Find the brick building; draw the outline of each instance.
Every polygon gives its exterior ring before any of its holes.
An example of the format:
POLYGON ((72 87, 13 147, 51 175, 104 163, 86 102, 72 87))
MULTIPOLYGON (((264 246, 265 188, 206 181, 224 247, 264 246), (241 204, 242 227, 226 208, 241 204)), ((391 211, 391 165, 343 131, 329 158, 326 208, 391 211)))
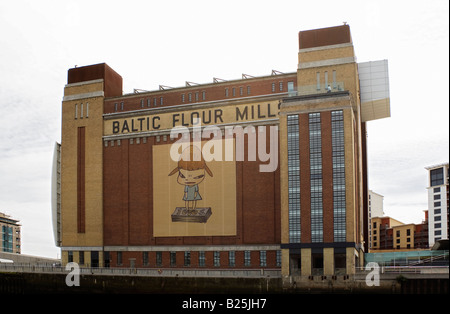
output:
POLYGON ((427 249, 429 248, 428 237, 428 216, 426 211, 425 216, 425 220, 419 224, 405 224, 397 220, 390 217, 373 217, 371 221, 372 225, 372 234, 371 236, 372 244, 371 252, 386 250, 400 250, 427 249))
POLYGON ((0 252, 14 253, 19 254, 21 253, 21 226, 19 220, 14 219, 10 217, 10 216, 0 212, 0 232, 1 236, 0 241, 1 239, 0 246, 0 252))
POLYGON ((339 267, 349 274, 361 263, 367 231, 367 185, 365 127, 367 121, 390 116, 386 61, 357 64, 348 25, 299 32, 299 67, 291 73, 272 72, 269 76, 253 77, 243 74, 242 79, 226 81, 216 79, 206 84, 187 83, 184 87, 172 88, 162 86, 154 91, 137 90, 131 94, 122 94, 122 77, 104 63, 69 69, 62 107, 62 138, 55 151, 61 166, 55 180, 60 183, 60 200, 54 204, 55 236, 62 250, 63 263, 74 261, 84 265, 108 267, 278 268, 286 275, 321 273, 331 274, 339 267), (382 87, 377 95, 370 88, 377 84, 382 87), (380 75, 375 82, 373 73, 380 75))

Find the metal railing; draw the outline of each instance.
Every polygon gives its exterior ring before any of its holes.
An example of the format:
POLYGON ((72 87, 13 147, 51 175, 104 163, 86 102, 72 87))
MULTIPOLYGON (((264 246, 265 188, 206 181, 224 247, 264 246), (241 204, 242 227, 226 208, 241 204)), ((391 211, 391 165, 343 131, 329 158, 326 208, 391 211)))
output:
MULTIPOLYGON (((281 269, 197 269, 147 268, 110 268, 100 267, 96 268, 92 267, 79 267, 80 274, 89 275, 114 275, 164 277, 208 277, 263 278, 271 277, 276 278, 281 278, 281 269)), ((0 264, 0 272, 12 272, 35 273, 43 273, 66 274, 70 272, 70 268, 66 269, 65 267, 57 266, 46 266, 7 264, 0 264)))

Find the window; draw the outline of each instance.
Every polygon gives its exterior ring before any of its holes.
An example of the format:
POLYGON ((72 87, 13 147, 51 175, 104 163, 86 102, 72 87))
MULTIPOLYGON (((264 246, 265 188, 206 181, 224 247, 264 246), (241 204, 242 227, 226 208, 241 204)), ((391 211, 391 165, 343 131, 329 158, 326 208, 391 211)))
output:
POLYGON ((199 251, 199 255, 198 253, 199 259, 199 265, 200 267, 204 267, 205 265, 205 252, 203 251, 199 251))
POLYGON ((333 81, 333 89, 336 89, 337 88, 336 75, 336 70, 333 70, 332 74, 333 78, 332 77, 333 81))
POLYGON ((191 102, 192 100, 192 93, 188 93, 188 102, 191 102))
POLYGON ((73 251, 68 251, 68 261, 69 263, 73 262, 73 251))
POLYGON ((195 101, 198 102, 199 100, 199 92, 196 92, 195 95, 195 101))
POLYGON ((176 253, 175 251, 171 251, 170 254, 170 265, 171 267, 175 267, 176 265, 176 253))
POLYGON ((79 264, 83 265, 85 263, 84 258, 84 251, 80 251, 79 254, 79 264))
MULTIPOLYGON (((345 158, 344 135, 344 131, 343 110, 331 111, 332 153, 333 177, 333 205, 334 227, 334 236, 335 242, 346 242, 346 198, 345 175, 345 158)), ((372 224, 376 229, 376 221, 372 224)), ((376 230, 374 230, 374 234, 376 234, 376 230)))
POLYGON ((206 100, 206 92, 204 91, 202 91, 202 100, 206 100))
POLYGON ((434 207, 440 207, 441 206, 441 202, 439 200, 438 202, 434 202, 434 207))
POLYGON ((375 222, 373 222, 373 228, 376 228, 377 227, 377 223, 375 222))
POLYGON ((283 91, 283 82, 279 82, 279 90, 282 91, 283 91))
POLYGON ((251 87, 249 86, 247 86, 247 95, 250 95, 251 93, 251 87))
POLYGON ((400 237, 400 230, 397 230, 396 232, 396 236, 399 237, 400 237))
POLYGON ((156 254, 156 266, 162 266, 162 253, 161 251, 157 251, 156 254))
POLYGON ((433 186, 440 185, 444 184, 444 177, 443 168, 437 168, 439 169, 434 169, 430 171, 430 186, 433 186))
POLYGON ((182 104, 183 103, 185 102, 185 94, 182 94, 181 97, 182 104))
POLYGON ((288 209, 289 231, 289 243, 300 243, 300 237, 301 233, 300 226, 300 172, 299 149, 299 119, 298 115, 288 115, 287 119, 288 151, 288 209))
POLYGON ((123 261, 122 260, 122 252, 117 252, 117 265, 122 265, 123 261))
POLYGON ((153 106, 157 106, 157 99, 156 96, 153 100, 153 106))
POLYGON ((148 266, 149 262, 149 258, 147 257, 149 257, 148 252, 142 252, 142 263, 144 266, 148 266))
POLYGON ((434 228, 441 228, 441 223, 435 223, 434 226, 434 228))
POLYGON ((437 187, 433 189, 433 192, 436 193, 440 192, 440 187, 437 187))
POLYGON ((276 253, 276 265, 277 267, 281 267, 281 250, 277 250, 276 253))
POLYGON ((441 230, 435 230, 434 234, 437 235, 441 235, 441 230))
POLYGON ((441 209, 439 208, 440 209, 435 209, 434 212, 434 214, 441 214, 441 209))
POLYGON ((184 265, 185 267, 189 267, 190 265, 190 251, 185 251, 184 254, 184 265))
POLYGON ((441 216, 435 216, 434 219, 436 221, 441 221, 441 216))
POLYGON ((114 111, 118 111, 118 103, 115 103, 114 106, 114 111))
POLYGON ((317 80, 316 85, 317 85, 316 88, 318 92, 321 88, 320 85, 320 72, 317 72, 316 75, 316 82, 317 80))
POLYGON ((267 254, 265 250, 261 251, 260 252, 260 267, 266 267, 267 265, 267 254))
POLYGON ((409 229, 407 229, 407 236, 410 236, 411 234, 411 230, 409 229))
POLYGON ((240 96, 243 96, 243 87, 240 87, 240 96))
POLYGON ((162 107, 163 103, 163 97, 160 97, 160 104, 162 107))
POLYGON ((275 92, 275 83, 272 83, 272 92, 275 92))
POLYGON ((215 267, 219 267, 220 265, 220 251, 214 251, 214 265, 215 267))
POLYGON ((434 200, 440 200, 441 199, 441 195, 440 194, 436 194, 435 196, 434 194, 434 200))
POLYGON ((321 135, 321 118, 320 113, 309 113, 309 137, 310 147, 309 151, 310 159, 310 175, 311 221, 311 242, 323 242, 323 206, 322 183, 322 153, 321 146, 322 148, 321 135))
POLYGON ((124 102, 121 102, 120 105, 121 106, 120 110, 124 110, 124 102))
POLYGON ((251 256, 250 251, 244 251, 244 266, 251 266, 251 256))
POLYGON ((229 89, 227 88, 225 88, 225 97, 228 97, 229 95, 229 89))
POLYGON ((236 96, 236 90, 233 86, 232 91, 232 96, 236 96))
POLYGON ((234 267, 235 265, 235 251, 229 251, 229 265, 230 267, 234 267))
POLYGON ((145 100, 141 99, 140 104, 141 104, 141 108, 144 108, 144 101, 145 100))

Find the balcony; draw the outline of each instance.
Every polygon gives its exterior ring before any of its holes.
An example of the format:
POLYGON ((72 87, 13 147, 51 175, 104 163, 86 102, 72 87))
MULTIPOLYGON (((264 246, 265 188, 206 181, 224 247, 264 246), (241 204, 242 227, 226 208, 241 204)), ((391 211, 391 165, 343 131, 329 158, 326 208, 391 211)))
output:
MULTIPOLYGON (((297 95, 301 96, 302 95, 309 95, 313 94, 330 93, 337 92, 346 90, 345 89, 344 82, 332 82, 328 84, 320 84, 320 86, 316 84, 312 85, 307 85, 299 86, 298 89, 297 95)), ((290 93, 289 96, 291 96, 290 93)))

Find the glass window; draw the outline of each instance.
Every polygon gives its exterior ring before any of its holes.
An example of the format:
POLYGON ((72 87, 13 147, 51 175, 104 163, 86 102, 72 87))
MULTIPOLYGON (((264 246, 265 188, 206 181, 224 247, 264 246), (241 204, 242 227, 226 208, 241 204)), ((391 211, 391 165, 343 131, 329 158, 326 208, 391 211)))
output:
POLYGON ((176 265, 176 253, 175 251, 171 251, 170 254, 170 265, 171 267, 175 267, 176 265))
POLYGON ((149 256, 148 252, 142 252, 142 262, 144 266, 148 266, 149 262, 149 256))
POLYGON ((234 267, 235 265, 235 251, 229 251, 229 265, 230 267, 234 267))
POLYGON ((156 266, 162 266, 162 253, 161 251, 157 251, 156 254, 156 266))
POLYGON ((214 251, 214 265, 215 267, 219 267, 220 265, 220 251, 214 251))
POLYGON ((266 267, 267 265, 267 254, 265 250, 261 251, 260 252, 260 267, 266 267))
POLYGON ((309 113, 309 139, 310 147, 309 151, 310 159, 310 183, 311 229, 311 242, 323 242, 323 206, 322 183, 322 164, 321 119, 320 113, 309 113))
POLYGON ((299 119, 298 115, 288 115, 287 119, 288 147, 288 151, 287 155, 288 159, 288 210, 289 232, 289 243, 300 243, 300 237, 301 233, 300 226, 300 172, 299 149, 299 119))
POLYGON ((244 266, 251 266, 251 256, 250 251, 244 251, 244 266))
POLYGON ((205 252, 203 251, 199 251, 199 266, 204 267, 205 265, 205 252))
MULTIPOLYGON (((335 242, 346 242, 346 198, 345 175, 345 158, 344 135, 344 131, 343 110, 331 111, 332 145, 333 182, 333 204, 334 226, 334 238, 335 242)), ((374 222, 372 227, 376 228, 377 224, 374 222)), ((377 233, 375 229, 374 234, 377 233)))
POLYGON ((122 265, 122 252, 117 252, 117 265, 122 265))
POLYGON ((321 90, 320 85, 320 72, 317 72, 316 75, 316 82, 317 80, 316 85, 317 85, 316 88, 319 92, 320 88, 321 90))
POLYGON ((281 250, 277 250, 276 253, 276 265, 277 267, 281 267, 281 250))
POLYGON ((68 251, 68 261, 69 263, 73 262, 73 251, 68 251))
POLYGON ((83 265, 85 263, 84 258, 84 251, 80 251, 79 254, 79 264, 83 265))
POLYGON ((439 169, 434 169, 430 171, 430 186, 442 185, 444 182, 444 177, 443 168, 437 168, 439 169))
POLYGON ((190 251, 185 251, 184 254, 184 265, 185 267, 189 267, 190 265, 190 251))

